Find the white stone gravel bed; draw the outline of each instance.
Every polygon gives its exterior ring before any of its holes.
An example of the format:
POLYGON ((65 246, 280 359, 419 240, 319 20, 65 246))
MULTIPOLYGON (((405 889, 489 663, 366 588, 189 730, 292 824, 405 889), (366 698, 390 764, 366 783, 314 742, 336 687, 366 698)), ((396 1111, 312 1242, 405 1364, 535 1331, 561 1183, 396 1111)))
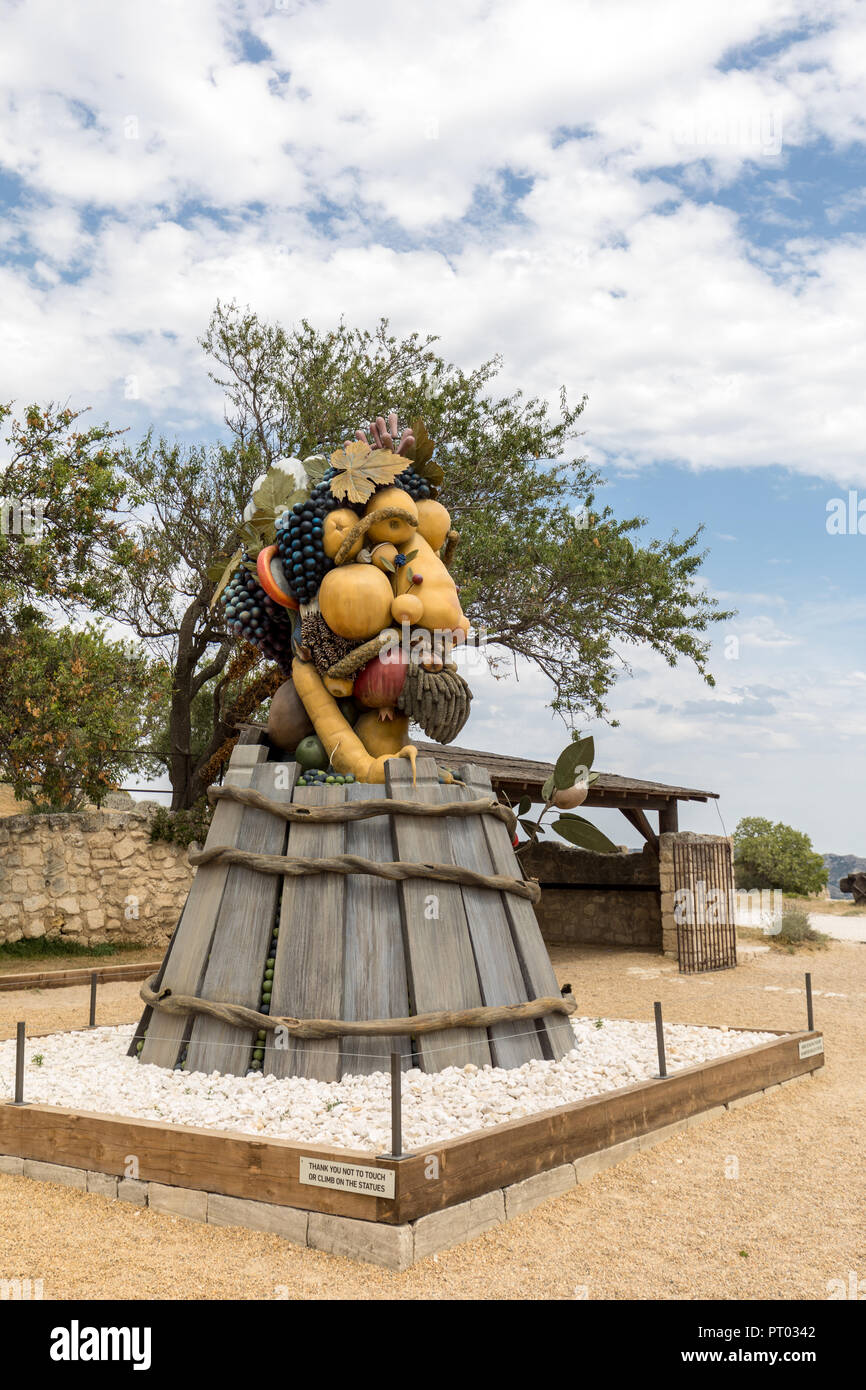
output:
MULTIPOLYGON (((330 1083, 298 1078, 280 1080, 259 1074, 242 1077, 165 1070, 125 1056, 134 1028, 130 1025, 50 1035, 27 1042, 24 1100, 86 1111, 376 1151, 387 1149, 390 1131, 390 1079, 384 1072, 330 1083)), ((403 1074, 403 1131, 405 1148, 419 1147, 647 1080, 658 1072, 654 1024, 648 1021, 572 1019, 576 1048, 560 1062, 531 1062, 515 1069, 451 1067, 432 1075, 414 1069, 403 1074)), ((774 1040, 775 1034, 665 1023, 668 1072, 774 1040)), ((0 1094, 11 1096, 14 1084, 15 1040, 0 1042, 0 1094)))

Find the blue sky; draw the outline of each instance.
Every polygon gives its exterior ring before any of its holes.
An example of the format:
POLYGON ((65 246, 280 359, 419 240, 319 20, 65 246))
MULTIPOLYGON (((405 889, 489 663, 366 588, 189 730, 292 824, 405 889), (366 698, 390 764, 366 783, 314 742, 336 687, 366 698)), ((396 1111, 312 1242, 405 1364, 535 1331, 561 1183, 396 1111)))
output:
MULTIPOLYGON (((808 831, 822 850, 866 854, 864 704, 866 693, 866 534, 828 535, 827 502, 866 495, 864 440, 866 13, 848 0, 806 5, 787 0, 612 0, 499 0, 498 5, 446 0, 436 10, 342 0, 126 5, 90 0, 64 10, 48 0, 0 1, 5 40, 0 58, 0 297, 4 316, 3 397, 85 403, 114 424, 207 440, 221 432, 222 403, 196 345, 218 295, 289 324, 305 315, 323 328, 340 317, 365 326, 387 312, 396 330, 439 333, 443 355, 466 366, 501 352, 501 385, 556 399, 560 383, 589 396, 582 447, 609 480, 604 497, 619 515, 645 514, 651 536, 707 525, 703 583, 738 615, 714 635, 715 689, 636 650, 611 700, 619 728, 595 727, 600 767, 718 790, 728 829, 745 813, 784 819, 808 831)), ((467 744, 505 750, 531 738, 538 755, 555 754, 564 734, 544 709, 549 691, 532 670, 506 686, 479 669, 467 744)), ((717 828, 716 808, 696 807, 687 823, 717 828)))

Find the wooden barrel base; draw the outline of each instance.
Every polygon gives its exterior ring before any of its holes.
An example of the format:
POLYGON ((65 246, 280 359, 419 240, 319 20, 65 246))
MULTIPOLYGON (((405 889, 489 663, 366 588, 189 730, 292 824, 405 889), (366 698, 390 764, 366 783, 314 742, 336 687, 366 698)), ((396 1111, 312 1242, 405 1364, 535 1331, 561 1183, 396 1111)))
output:
MULTIPOLYGON (((158 988, 211 1001, 238 1004, 280 1017, 361 1020, 395 1019, 437 1011, 512 1004, 559 995, 555 977, 530 901, 510 892, 418 878, 395 881, 352 873, 283 878, 216 861, 200 866, 158 975, 158 988), (272 978, 269 1001, 262 1002, 263 985, 272 978)), ((326 1081, 387 1070, 391 1052, 400 1051, 405 1069, 415 1066, 429 1072, 471 1064, 513 1068, 535 1059, 560 1059, 574 1046, 571 1025, 564 1014, 412 1035, 304 1039, 269 1033, 263 1043, 254 1032, 204 1014, 177 1014, 147 1007, 130 1050, 144 1063, 197 1071, 245 1075, 251 1067, 279 1077, 302 1076, 326 1081)), ((351 854, 376 862, 452 863, 479 873, 522 877, 506 825, 494 815, 439 816, 384 815, 342 823, 289 823, 261 809, 222 799, 215 808, 206 847, 228 846, 258 853, 311 859, 351 854)), ((358 800, 468 801, 492 794, 489 774, 470 764, 459 770, 465 785, 440 785, 435 760, 419 757, 415 786, 408 761, 390 760, 385 785, 295 787, 298 765, 269 759, 265 743, 236 746, 225 778, 228 785, 253 788, 273 800, 315 806, 358 800)))

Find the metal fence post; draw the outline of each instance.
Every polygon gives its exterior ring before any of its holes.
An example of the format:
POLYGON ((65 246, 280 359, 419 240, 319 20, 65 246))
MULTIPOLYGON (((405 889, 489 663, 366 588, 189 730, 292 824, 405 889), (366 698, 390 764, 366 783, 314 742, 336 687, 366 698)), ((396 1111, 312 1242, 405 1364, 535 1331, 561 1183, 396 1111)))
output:
POLYGON ((807 1011, 807 1026, 809 1031, 814 1031, 814 1017, 811 972, 805 972, 805 980, 807 1011))
POLYGON ((395 1159, 404 1159, 413 1156, 403 1151, 402 1144, 402 1054, 397 1050, 390 1054, 391 1135, 391 1152, 377 1156, 382 1158, 395 1159))
POLYGON ((662 1007, 660 1001, 655 1001, 654 1006, 655 1021, 659 1066, 659 1078, 663 1079, 667 1077, 662 1013, 662 1007))
POLYGON ((93 1028, 95 1026, 96 1016, 97 987, 98 977, 96 972, 92 972, 90 979, 90 998, 89 1021, 89 1027, 93 1028))
POLYGON ((26 1036, 26 1022, 20 1020, 17 1024, 16 1037, 16 1062, 14 1104, 19 1106, 25 1103, 23 1098, 24 1088, 25 1042, 26 1036))
POLYGON ((390 1080, 391 1098, 391 1149, 394 1157, 400 1157, 402 1153, 402 1080, 401 1057, 399 1052, 392 1052, 390 1062, 391 1076, 390 1080))

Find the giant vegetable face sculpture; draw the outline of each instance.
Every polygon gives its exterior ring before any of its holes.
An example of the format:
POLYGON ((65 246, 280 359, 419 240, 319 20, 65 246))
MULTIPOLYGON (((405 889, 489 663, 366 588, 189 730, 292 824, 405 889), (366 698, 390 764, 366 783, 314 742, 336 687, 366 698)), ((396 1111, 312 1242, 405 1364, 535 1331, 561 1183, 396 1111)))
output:
POLYGON ((329 468, 322 457, 278 463, 258 480, 241 534, 245 547, 230 559, 217 592, 230 628, 276 661, 288 678, 273 697, 269 729, 273 741, 321 779, 330 763, 333 778, 383 783, 386 758, 416 756, 409 738, 410 720, 439 742, 451 742, 468 718, 471 693, 453 663, 453 647, 465 640, 469 627, 447 564, 457 539, 447 509, 435 498, 443 471, 432 461, 433 447, 420 420, 398 434, 397 415, 391 412, 386 423, 382 416, 331 455, 329 468))

